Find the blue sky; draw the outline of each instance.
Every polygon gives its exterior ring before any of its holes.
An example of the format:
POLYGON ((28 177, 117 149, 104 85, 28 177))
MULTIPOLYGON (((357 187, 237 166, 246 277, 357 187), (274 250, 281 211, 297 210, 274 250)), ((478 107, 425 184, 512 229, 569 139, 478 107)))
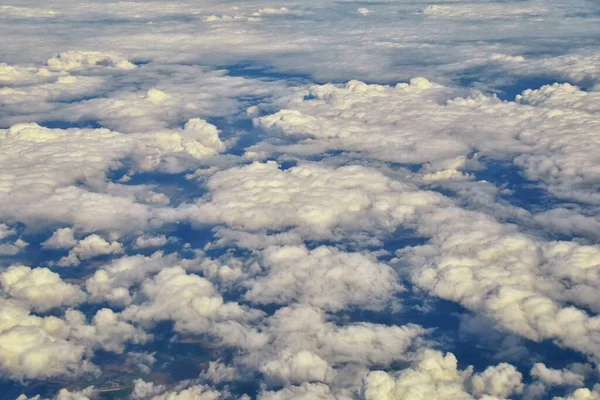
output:
POLYGON ((311 1, 74 1, 46 2, 29 0, 0 4, 0 284, 0 399, 311 400, 600 399, 600 296, 600 39, 600 5, 594 1, 311 1))

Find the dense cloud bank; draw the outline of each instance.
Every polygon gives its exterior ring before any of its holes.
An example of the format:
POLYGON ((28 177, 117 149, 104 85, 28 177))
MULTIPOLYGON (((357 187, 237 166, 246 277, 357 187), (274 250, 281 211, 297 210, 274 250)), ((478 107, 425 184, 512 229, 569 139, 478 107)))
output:
POLYGON ((86 400, 114 394, 115 398, 181 400, 261 400, 600 399, 600 155, 600 7, 592 2, 579 0, 563 4, 547 1, 426 2, 406 1, 324 3, 310 0, 275 3, 158 1, 46 3, 28 0, 0 6, 0 193, 0 399, 39 400, 86 400))

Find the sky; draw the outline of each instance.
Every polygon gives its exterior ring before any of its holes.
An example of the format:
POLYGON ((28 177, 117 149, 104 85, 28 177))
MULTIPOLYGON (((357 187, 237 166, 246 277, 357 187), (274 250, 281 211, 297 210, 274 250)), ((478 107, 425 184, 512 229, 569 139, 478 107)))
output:
POLYGON ((600 3, 595 0, 435 0, 146 1, 2 0, 0 8, 0 400, 600 400, 600 3))

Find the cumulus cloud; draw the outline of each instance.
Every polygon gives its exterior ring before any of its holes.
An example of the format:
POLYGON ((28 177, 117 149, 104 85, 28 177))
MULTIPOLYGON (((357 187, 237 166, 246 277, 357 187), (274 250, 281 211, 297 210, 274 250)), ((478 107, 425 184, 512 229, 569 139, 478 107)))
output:
POLYGON ((443 197, 433 192, 422 191, 411 185, 390 179, 376 170, 357 166, 331 168, 316 164, 307 164, 283 170, 274 161, 233 168, 217 173, 207 182, 212 195, 209 201, 200 201, 196 205, 182 208, 179 212, 180 218, 186 217, 198 222, 225 223, 233 227, 253 231, 269 229, 278 230, 294 227, 317 236, 331 236, 331 230, 341 226, 347 228, 354 226, 357 230, 378 228, 392 231, 396 226, 413 218, 417 209, 437 204, 444 201, 443 197))
POLYGON ((18 379, 27 378, 49 377, 60 375, 90 372, 94 370, 91 364, 84 358, 85 352, 85 346, 66 340, 68 336, 68 326, 64 321, 56 317, 48 317, 42 318, 31 315, 28 309, 11 300, 0 300, 2 304, 2 311, 0 315, 0 368, 4 375, 18 379))
MULTIPOLYGON (((474 357, 481 366, 491 357, 507 358, 506 346, 548 340, 599 360, 598 205, 600 201, 597 151, 599 66, 597 9, 588 1, 558 2, 366 2, 340 1, 292 0, 283 7, 247 1, 206 3, 184 1, 27 3, 0 7, 0 48, 7 64, 0 64, 0 255, 39 259, 35 234, 40 228, 56 230, 41 247, 70 251, 59 263, 70 266, 98 256, 122 257, 55 274, 46 268, 10 267, 0 272, 0 373, 10 379, 75 380, 78 373, 100 372, 90 361, 96 351, 124 352, 128 343, 141 344, 152 339, 144 330, 161 321, 173 321, 172 341, 180 334, 207 337, 218 358, 200 380, 182 383, 135 382, 134 398, 177 399, 248 398, 224 389, 230 381, 251 379, 258 399, 385 399, 406 398, 493 399, 543 396, 547 386, 570 399, 598 398, 589 367, 576 364, 555 365, 553 355, 530 349, 532 386, 524 388, 521 372, 506 362, 480 369, 460 368, 454 355, 423 350, 429 331, 401 315, 404 325, 384 324, 399 295, 413 301, 421 291, 458 303, 477 315, 468 323, 488 325, 470 332, 482 336, 497 328, 474 357), (529 212, 509 203, 519 190, 480 180, 480 173, 505 178, 489 159, 504 161, 560 207, 529 212), (182 236, 182 255, 121 256, 124 252, 166 246, 190 220, 194 228, 214 228, 212 242, 201 251, 197 241, 182 236), (459 84, 508 95, 519 78, 542 76, 572 82, 530 88, 511 101, 454 85, 459 84), (73 274, 85 281, 85 292, 66 278, 73 274), (80 310, 60 308, 80 305, 87 297, 93 304, 80 310), (395 271, 384 260, 396 249, 395 271), (313 80, 349 83, 307 86, 313 80), (167 180, 151 173, 182 174, 167 180), (412 247, 399 239, 405 230, 412 247), (404 293, 399 280, 410 280, 404 293), (579 236, 571 242, 560 235, 579 236)), ((151 345, 121 358, 146 373, 153 373, 151 345)), ((440 325, 437 347, 446 350, 457 340, 453 332, 440 325)), ((60 391, 56 399, 93 399, 92 389, 81 392, 60 391)), ((523 359, 518 367, 531 368, 523 359)), ((244 384, 230 387, 243 392, 244 384)))
POLYGON ((1 223, 0 224, 0 240, 4 240, 6 238, 17 234, 16 230, 14 228, 10 228, 8 225, 1 223))
POLYGON ((164 256, 162 252, 156 252, 149 257, 138 255, 127 257, 122 257, 99 269, 90 277, 85 281, 86 290, 90 295, 90 300, 97 302, 107 301, 109 304, 124 306, 131 304, 132 300, 132 295, 129 290, 132 286, 141 284, 149 275, 156 273, 165 268, 174 266, 179 261, 175 255, 164 256))
POLYGON ((571 242, 546 242, 518 232, 514 225, 502 224, 485 214, 450 207, 426 216, 419 226, 420 233, 431 238, 430 244, 400 250, 401 263, 409 267, 410 277, 414 283, 440 297, 458 302, 469 309, 483 313, 503 328, 533 340, 554 339, 562 345, 585 353, 597 358, 600 334, 597 316, 588 314, 586 308, 597 304, 595 267, 597 263, 595 255, 599 250, 596 246, 584 246, 571 242))
POLYGON ((549 368, 544 363, 535 363, 530 372, 531 375, 539 379, 546 384, 551 385, 559 385, 580 386, 584 386, 585 377, 583 374, 566 369, 561 370, 549 368))
POLYGON ((80 288, 74 285, 64 282, 59 275, 46 268, 36 268, 32 269, 26 266, 12 266, 0 274, 0 283, 4 292, 11 297, 19 300, 32 307, 32 309, 43 312, 57 307, 66 306, 73 306, 85 301, 86 296, 80 288))
MULTIPOLYGON (((202 158, 225 150, 215 127, 198 118, 190 121, 179 131, 132 135, 125 135, 103 129, 48 129, 35 124, 19 124, 5 130, 0 130, 2 178, 0 185, 0 204, 4 205, 0 216, 35 226, 52 222, 64 224, 70 223, 84 231, 115 229, 141 229, 147 224, 151 214, 152 204, 142 204, 153 199, 138 199, 130 192, 115 190, 115 186, 104 184, 106 172, 119 167, 125 158, 136 160, 134 170, 152 170, 159 167, 163 156, 181 154, 194 158, 202 158), (40 168, 44 170, 44 174, 36 173, 40 168), (18 155, 27 153, 27 158, 18 155)), ((69 232, 62 230, 46 245, 55 247, 59 241, 70 241, 69 232)))
POLYGON ((444 354, 438 351, 426 350, 416 366, 402 371, 394 375, 381 371, 373 371, 365 378, 361 392, 361 398, 366 400, 423 399, 491 399, 505 399, 512 395, 521 393, 523 389, 522 376, 512 365, 505 364, 489 367, 481 373, 473 374, 473 367, 462 370, 458 369, 456 357, 451 353, 444 354))
POLYGON ((19 301, 8 299, 0 299, 0 369, 5 376, 15 379, 49 378, 59 376, 74 376, 99 372, 99 370, 89 359, 93 351, 100 349, 117 353, 122 352, 126 342, 142 343, 148 339, 148 335, 122 320, 119 315, 108 309, 99 310, 88 323, 85 314, 72 309, 67 310, 63 319, 55 316, 39 317, 31 314, 30 310, 19 301))
POLYGON ((73 229, 69 228, 59 228, 53 233, 51 237, 42 243, 42 247, 48 249, 62 249, 75 247, 77 243, 75 238, 73 229))
POLYGON ((186 388, 178 389, 171 391, 167 389, 162 385, 156 385, 151 382, 146 382, 140 379, 134 381, 135 385, 132 395, 132 399, 165 400, 213 400, 224 399, 226 395, 218 391, 204 385, 194 385, 186 388))
POLYGON ((107 255, 120 254, 124 252, 122 245, 117 241, 109 242, 100 236, 95 234, 92 234, 79 241, 69 252, 68 256, 64 257, 59 260, 58 265, 64 267, 78 265, 83 261, 94 257, 107 255))
POLYGON ((265 344, 254 348, 238 360, 239 365, 247 369, 261 371, 269 385, 277 387, 292 383, 299 385, 309 382, 321 382, 337 388, 352 387, 370 367, 387 366, 395 362, 408 360, 414 357, 414 353, 422 344, 426 330, 416 325, 390 326, 366 323, 347 323, 339 326, 333 321, 328 321, 327 315, 320 309, 302 305, 283 307, 266 320, 262 332, 268 336, 265 344))
POLYGON ((137 237, 134 243, 134 248, 138 249, 161 247, 168 243, 169 241, 165 235, 158 235, 156 236, 147 235, 143 236, 137 237))
MULTIPOLYGON (((284 151, 302 155, 320 154, 332 150, 352 151, 369 158, 375 158, 385 161, 425 165, 429 168, 427 179, 442 177, 449 162, 467 157, 477 151, 482 156, 512 160, 517 167, 522 168, 526 177, 533 181, 541 181, 554 196, 586 203, 598 204, 596 183, 598 179, 596 152, 588 151, 598 145, 594 133, 600 121, 596 114, 596 93, 587 94, 572 86, 558 85, 524 92, 517 102, 503 102, 495 97, 476 93, 463 98, 459 92, 420 78, 395 86, 373 85, 352 81, 342 87, 330 84, 311 87, 308 94, 303 92, 290 101, 287 108, 270 115, 255 118, 255 124, 272 135, 289 137, 290 142, 282 144, 259 144, 249 151, 267 153, 284 151)), ((460 169, 453 173, 457 179, 468 179, 468 175, 461 176, 460 169)))
POLYGON ((244 298, 258 304, 286 304, 293 302, 308 304, 326 310, 335 311, 354 306, 369 309, 379 309, 388 304, 395 292, 401 289, 394 271, 388 266, 377 262, 372 258, 359 253, 347 253, 328 247, 320 247, 310 251, 306 247, 295 246, 271 247, 264 250, 261 263, 266 273, 244 284, 250 288, 244 298))
POLYGON ((250 335, 249 341, 256 340, 260 343, 263 339, 260 334, 251 332, 241 324, 263 316, 262 312, 249 309, 235 302, 227 302, 217 291, 211 282, 197 275, 188 274, 180 265, 163 269, 153 278, 148 278, 142 283, 140 293, 145 301, 140 304, 132 304, 123 311, 124 318, 142 323, 151 324, 161 321, 170 320, 174 322, 176 331, 185 332, 211 334, 228 343, 232 340, 237 345, 238 335, 250 335))
POLYGON ((68 51, 70 52, 58 53, 47 61, 48 68, 52 70, 67 71, 77 69, 100 68, 114 68, 126 70, 134 69, 135 65, 130 62, 121 55, 113 52, 83 51, 68 51))

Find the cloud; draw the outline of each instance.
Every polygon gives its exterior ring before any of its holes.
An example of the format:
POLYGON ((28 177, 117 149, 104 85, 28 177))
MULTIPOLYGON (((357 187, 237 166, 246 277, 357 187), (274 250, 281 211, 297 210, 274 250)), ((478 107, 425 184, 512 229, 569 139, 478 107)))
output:
POLYGON ((318 236, 330 237, 334 228, 376 229, 393 230, 396 226, 412 219, 419 208, 434 205, 444 201, 442 196, 432 192, 422 191, 411 185, 392 180, 375 170, 358 166, 351 166, 334 169, 313 163, 301 165, 282 171, 274 161, 233 168, 217 173, 207 183, 212 195, 209 201, 200 201, 194 206, 182 207, 179 212, 180 218, 186 217, 199 222, 225 223, 232 227, 253 231, 268 229, 275 230, 297 227, 303 232, 318 236))
MULTIPOLYGON (((73 224, 75 228, 85 231, 117 229, 130 230, 143 229, 151 217, 153 197, 136 199, 136 194, 119 189, 118 185, 105 183, 107 173, 119 167, 125 159, 133 159, 133 171, 147 171, 159 168, 163 157, 176 158, 180 156, 196 159, 213 155, 225 149, 215 127, 199 119, 192 119, 179 131, 132 135, 125 135, 103 129, 48 129, 35 124, 16 125, 6 130, 0 130, 0 140, 3 149, 0 154, 3 178, 0 184, 0 203, 3 207, 0 217, 34 226, 48 224, 73 224), (43 168, 44 174, 36 173, 43 168)), ((62 231, 57 234, 68 235, 68 231, 62 231)), ((162 199, 157 206, 165 205, 162 199)))
POLYGON ((4 240, 6 238, 17 234, 16 230, 14 228, 10 228, 8 225, 1 223, 0 224, 0 240, 4 240))
POLYGON ((557 85, 524 92, 517 102, 504 102, 494 97, 475 92, 466 97, 457 90, 435 84, 423 78, 415 78, 408 84, 402 83, 395 86, 369 85, 353 80, 342 86, 330 84, 312 86, 308 92, 298 93, 281 111, 253 119, 256 125, 274 137, 270 143, 261 142, 247 151, 254 153, 263 154, 290 152, 301 157, 339 150, 356 152, 357 157, 426 166, 429 180, 449 169, 457 169, 454 175, 467 180, 468 175, 461 176, 460 170, 467 168, 466 159, 474 153, 496 159, 512 160, 515 166, 522 169, 526 179, 540 182, 552 195, 562 199, 592 204, 599 204, 596 185, 598 178, 596 154, 589 150, 597 147, 595 132, 600 121, 595 113, 597 96, 594 92, 586 93, 572 86, 557 85), (275 139, 283 135, 288 141, 281 144, 275 139))
POLYGON ((216 390, 210 388, 204 385, 197 385, 171 391, 166 389, 164 385, 156 385, 151 382, 146 382, 140 379, 136 379, 134 389, 132 395, 132 399, 165 400, 212 400, 225 399, 226 395, 216 390))
POLYGON ((69 252, 68 256, 64 257, 59 260, 58 265, 64 267, 78 265, 80 264, 82 260, 85 260, 99 256, 119 254, 124 252, 122 245, 118 242, 114 241, 110 243, 100 236, 95 234, 92 234, 79 241, 69 252))
MULTIPOLYGON (((46 400, 89 400, 97 393, 93 387, 89 387, 80 391, 70 391, 66 389, 61 389, 56 395, 51 398, 43 399, 46 400)), ((16 400, 42 400, 42 396, 38 395, 32 397, 28 397, 24 395, 20 395, 16 400)))
POLYGON ((46 249, 66 249, 71 248, 76 246, 77 242, 74 236, 74 232, 72 228, 60 228, 55 231, 51 237, 42 243, 42 247, 46 249))
MULTIPOLYGON (((248 330, 242 323, 259 318, 264 314, 259 311, 249 309, 235 302, 226 302, 216 290, 211 282, 197 275, 188 274, 180 265, 162 269, 155 277, 146 279, 141 285, 140 292, 143 299, 143 303, 130 305, 122 312, 125 319, 147 324, 153 324, 160 321, 169 320, 175 322, 175 331, 203 334, 212 334, 227 343, 232 340, 239 340, 238 335, 246 335, 248 330)), ((250 340, 263 340, 258 333, 251 333, 250 340)))
POLYGON ((381 309, 390 302, 393 294, 401 289, 394 272, 389 266, 378 263, 372 258, 359 253, 345 253, 330 247, 319 247, 310 251, 305 246, 287 246, 285 247, 271 247, 264 250, 261 262, 264 271, 255 279, 244 282, 249 289, 244 298, 256 304, 288 304, 292 302, 307 304, 329 311, 337 311, 352 306, 369 309, 381 309), (369 276, 368 281, 363 278, 369 276))
POLYGON ((542 5, 534 6, 530 6, 526 5, 520 6, 512 4, 510 6, 501 3, 499 4, 459 4, 437 5, 431 5, 424 8, 423 12, 427 17, 438 18, 454 18, 464 20, 482 20, 503 18, 510 19, 517 17, 530 17, 543 16, 550 11, 542 5))
POLYGON ((123 351, 125 342, 142 343, 150 337, 128 323, 122 321, 119 315, 108 309, 99 310, 88 325, 85 314, 75 310, 67 310, 63 318, 53 316, 39 317, 31 314, 30 310, 21 303, 14 300, 0 299, 0 369, 3 375, 16 380, 46 378, 61 376, 74 376, 99 373, 99 369, 89 359, 93 351, 100 349, 118 353, 123 351))
POLYGON ((134 243, 134 248, 139 249, 150 248, 161 247, 167 244, 169 241, 165 235, 160 235, 154 236, 147 235, 143 236, 137 237, 134 243))
POLYGON ((28 309, 13 301, 1 299, 2 311, 0 315, 0 369, 4 375, 16 379, 53 377, 51 376, 91 372, 95 370, 90 363, 84 359, 85 346, 67 341, 68 327, 64 321, 56 317, 48 317, 42 318, 31 315, 28 309))
POLYGON ((157 252, 148 257, 140 255, 126 257, 122 257, 99 269, 90 277, 86 280, 85 287, 90 296, 90 301, 99 302, 107 301, 110 305, 125 306, 130 305, 133 299, 129 289, 133 286, 141 283, 151 274, 156 273, 165 268, 171 267, 180 262, 175 255, 170 255, 164 256, 163 252, 157 252))
POLYGON ((11 297, 20 300, 37 311, 44 312, 54 308, 65 306, 74 306, 86 300, 86 295, 77 286, 70 284, 64 282, 59 275, 46 268, 38 268, 32 269, 26 266, 12 266, 0 274, 0 283, 4 292, 11 297))
POLYGON ((531 375, 539 379, 549 385, 559 385, 580 386, 584 386, 585 377, 583 374, 566 369, 560 370, 549 368, 543 363, 535 363, 530 372, 531 375))
POLYGON ((254 370, 258 369, 267 377, 266 382, 276 387, 287 383, 322 382, 338 388, 353 384, 368 368, 388 366, 394 362, 410 360, 414 355, 414 351, 422 345, 426 330, 417 325, 389 326, 366 323, 347 323, 340 325, 328 320, 328 316, 320 309, 302 305, 294 305, 281 308, 266 320, 261 330, 267 335, 268 339, 263 346, 256 347, 238 360, 240 366, 254 370))
POLYGON ((600 355, 597 350, 597 344, 600 339, 597 316, 588 314, 586 308, 597 304, 596 289, 598 282, 595 273, 597 246, 584 246, 571 242, 548 242, 520 233, 514 225, 502 224, 485 214, 450 207, 425 216, 419 226, 419 233, 432 239, 428 244, 398 251, 400 264, 408 267, 410 278, 414 284, 442 298, 458 302, 467 308, 487 316, 504 329, 532 340, 554 339, 563 346, 575 349, 596 358, 600 355))
POLYGON ((337 396, 331 392, 331 390, 329 386, 322 384, 314 384, 304 383, 303 385, 287 387, 277 391, 265 391, 261 393, 258 398, 260 400, 329 400, 333 399, 338 400, 348 400, 352 398, 348 396, 337 396))
POLYGON ((84 51, 68 51, 70 52, 58 53, 47 61, 49 69, 57 71, 68 71, 76 69, 103 68, 113 68, 127 70, 136 68, 136 66, 120 55, 116 53, 112 52, 84 51))
POLYGON ((463 370, 458 369, 456 357, 451 353, 444 354, 438 351, 426 350, 416 366, 402 371, 394 375, 381 371, 372 372, 365 378, 361 392, 361 398, 368 400, 387 400, 402 399, 406 400, 427 399, 501 399, 511 395, 521 393, 523 389, 522 376, 511 364, 501 364, 488 368, 480 374, 473 374, 473 366, 463 370))

